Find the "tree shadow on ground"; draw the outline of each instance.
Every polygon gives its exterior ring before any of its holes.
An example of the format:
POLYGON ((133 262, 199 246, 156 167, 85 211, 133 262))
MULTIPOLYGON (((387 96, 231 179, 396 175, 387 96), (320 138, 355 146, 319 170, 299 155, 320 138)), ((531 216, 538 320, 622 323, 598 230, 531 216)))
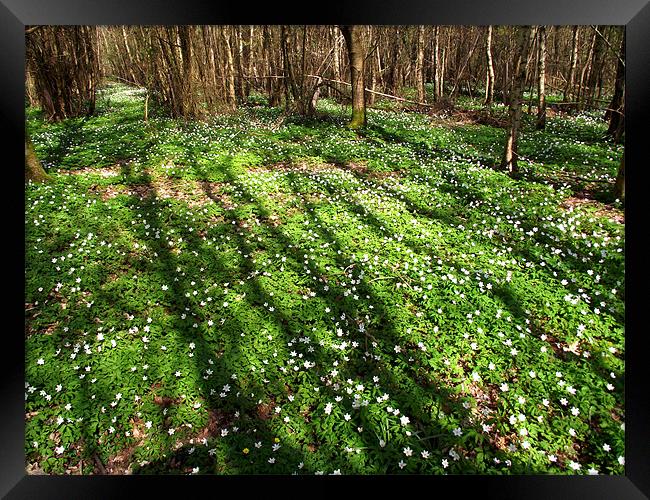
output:
MULTIPOLYGON (((408 389, 417 396, 413 398, 404 398, 404 394, 399 391, 404 389, 404 380, 396 380, 387 364, 383 363, 374 363, 376 371, 370 371, 370 373, 381 373, 381 378, 388 378, 387 387, 398 389, 398 395, 394 397, 401 405, 409 410, 411 415, 417 416, 419 423, 430 429, 427 425, 433 423, 425 421, 430 409, 414 408, 414 401, 421 401, 431 397, 432 392, 431 388, 423 388, 417 382, 410 384, 408 389)), ((362 282, 360 288, 360 292, 371 298, 371 302, 377 306, 382 325, 381 332, 372 332, 381 338, 393 339, 397 335, 389 314, 382 301, 375 297, 372 289, 362 282)), ((279 231, 271 229, 270 236, 281 241, 284 248, 294 248, 293 256, 296 266, 301 259, 301 250, 295 246, 295 240, 288 239, 279 231)), ((432 383, 437 386, 433 391, 439 400, 454 401, 450 391, 437 381, 432 383)), ((326 229, 321 228, 328 243, 335 249, 340 250, 336 243, 336 237, 326 229)), ((244 238, 239 238, 239 242, 245 254, 250 254, 251 248, 244 238)), ((240 186, 244 198, 255 200, 256 196, 249 192, 245 186, 240 186)), ((257 199, 259 211, 258 215, 268 216, 262 202, 257 199)), ((310 217, 314 207, 304 205, 302 212, 310 217)), ((342 268, 347 262, 341 257, 337 257, 337 267, 342 268)), ((442 431, 430 439, 437 439, 445 435, 449 432, 438 428, 442 431)), ((436 449, 440 448, 440 443, 435 440, 428 443, 436 449)), ((364 445, 377 447, 376 443, 364 439, 364 445)), ((204 185, 208 196, 215 196, 210 191, 209 185, 204 185)), ((280 324, 290 323, 285 319, 280 319, 280 324)), ((236 184, 236 177, 231 177, 230 182, 236 184)), ((335 307, 338 301, 334 300, 330 303, 335 307)), ((289 336, 294 335, 295 331, 288 331, 289 336)), ((358 367, 349 366, 353 370, 358 371, 358 367)), ((369 360, 364 357, 363 361, 367 365, 369 360)), ((441 407, 447 408, 442 401, 441 407)), ((218 203, 219 198, 213 200, 218 203)), ((314 223, 320 221, 312 219, 314 223)), ((338 251, 337 256, 342 255, 338 251)), ((278 316, 282 318, 283 314, 278 316)))
MULTIPOLYGON (((233 338, 223 343, 207 338, 208 332, 192 330, 191 322, 204 322, 208 319, 197 299, 192 299, 193 288, 180 278, 177 269, 186 262, 172 251, 164 238, 152 242, 151 234, 164 231, 171 222, 181 222, 180 217, 159 200, 154 186, 148 177, 148 195, 134 203, 134 207, 147 223, 128 228, 138 240, 156 253, 155 260, 134 256, 134 269, 143 274, 152 274, 171 285, 161 298, 159 306, 167 309, 170 321, 166 326, 174 338, 184 346, 195 343, 194 356, 183 361, 182 370, 193 370, 199 395, 217 418, 207 435, 220 443, 215 457, 195 443, 184 444, 169 457, 154 460, 137 470, 142 473, 169 472, 175 469, 186 473, 188 467, 208 465, 210 471, 225 471, 222 466, 227 463, 231 471, 247 471, 252 464, 243 459, 240 444, 220 439, 216 433, 233 424, 235 411, 239 411, 241 419, 257 428, 257 435, 268 439, 282 429, 276 418, 266 419, 260 417, 259 395, 279 397, 287 393, 283 380, 288 380, 294 390, 305 381, 317 384, 317 379, 301 373, 293 378, 284 377, 276 370, 277 379, 261 380, 253 378, 232 383, 239 392, 250 391, 257 396, 226 404, 212 392, 229 380, 206 381, 204 371, 211 368, 223 375, 232 371, 232 366, 249 364, 243 341, 235 336, 237 332, 249 332, 256 327, 247 322, 252 317, 236 311, 227 317, 233 338), (215 346, 224 351, 217 357, 215 346)), ((183 233, 185 254, 200 254, 214 266, 210 270, 229 270, 235 276, 246 276, 246 296, 241 302, 250 310, 261 309, 262 301, 277 311, 269 320, 285 345, 303 336, 313 320, 305 319, 296 308, 287 307, 271 296, 259 279, 263 272, 249 257, 260 251, 276 251, 287 257, 287 268, 298 274, 308 270, 319 278, 330 274, 327 269, 312 262, 305 265, 304 255, 310 246, 269 223, 272 215, 261 196, 251 191, 226 162, 224 166, 228 182, 252 208, 251 214, 263 220, 264 230, 258 234, 262 241, 249 237, 243 225, 250 222, 244 212, 227 208, 210 183, 201 183, 205 193, 220 209, 225 220, 206 230, 206 235, 183 233), (211 228, 231 238, 241 257, 233 267, 218 250, 206 248, 204 237, 209 236, 211 228), (226 218, 235 221, 235 225, 226 223, 226 218)), ((421 365, 416 346, 410 345, 409 352, 414 359, 409 366, 400 367, 406 377, 399 373, 399 357, 379 360, 366 353, 354 355, 339 367, 341 372, 365 381, 376 373, 399 408, 417 420, 412 424, 416 431, 433 435, 425 441, 430 450, 446 449, 456 441, 449 439, 450 431, 437 422, 438 411, 454 411, 462 422, 470 422, 470 412, 460 409, 456 391, 421 365), (422 401, 436 401, 432 407, 423 405, 422 401)), ((363 332, 355 329, 346 339, 366 344, 371 337, 385 348, 400 339, 404 320, 393 317, 392 309, 399 304, 387 296, 377 294, 377 288, 353 270, 343 274, 346 280, 355 280, 359 294, 375 306, 374 323, 363 332)), ((330 263, 338 270, 350 268, 349 249, 341 246, 335 229, 326 225, 316 214, 319 204, 307 201, 294 183, 292 190, 298 202, 298 211, 312 227, 321 224, 320 233, 329 250, 330 263)), ((283 453, 295 463, 310 463, 311 446, 327 448, 334 464, 363 474, 368 468, 335 452, 338 442, 314 443, 304 439, 291 444, 283 443, 283 453)), ((355 322, 363 313, 342 286, 332 286, 330 292, 319 297, 323 305, 355 322)), ((339 197, 342 207, 368 224, 377 235, 385 235, 382 220, 364 206, 339 197)), ((169 393, 165 387, 152 387, 151 399, 162 398, 161 416, 162 430, 175 418, 177 402, 163 402, 169 393)), ((498 290, 516 318, 523 320, 526 315, 509 289, 498 290)), ((367 433, 359 433, 359 439, 349 441, 365 448, 378 449, 377 438, 367 433)), ((112 300, 115 308, 126 312, 134 310, 123 297, 107 294, 102 300, 112 300)), ((332 355, 325 347, 312 344, 315 359, 331 359, 332 355)), ((168 450, 174 450, 178 439, 163 434, 158 442, 168 450)), ((335 397, 340 393, 327 384, 321 388, 322 399, 335 397)), ((159 358, 151 346, 141 359, 152 363, 159 358)), ((354 418, 349 425, 369 427, 374 421, 354 418)), ((84 430, 85 442, 92 442, 97 437, 91 426, 84 430)), ((324 188, 331 197, 337 195, 336 186, 330 184, 324 188)), ((342 427, 338 431, 348 439, 355 431, 342 427)), ((395 470, 393 463, 378 471, 395 470)), ((466 472, 476 472, 468 461, 466 472)), ((435 214, 418 212, 422 216, 429 217, 435 214)), ((419 207, 407 204, 407 208, 414 210, 419 207)), ((443 223, 451 224, 452 220, 441 219, 443 223)), ((90 453, 99 451, 93 444, 90 453)), ((184 435, 184 440, 192 438, 190 433, 184 435)), ((108 393, 101 396, 108 403, 108 393)), ((398 447, 392 450, 399 457, 398 447)))
MULTIPOLYGON (((456 406, 452 401, 450 393, 441 385, 433 383, 436 387, 422 387, 416 383, 409 384, 408 388, 404 386, 405 380, 395 380, 391 366, 385 362, 375 364, 374 368, 368 368, 368 359, 365 355, 359 364, 353 365, 354 360, 341 366, 340 371, 352 374, 356 377, 369 377, 371 373, 380 373, 380 378, 387 381, 381 386, 387 387, 389 391, 398 390, 397 395, 393 397, 404 408, 408 408, 410 414, 418 419, 418 426, 416 432, 424 432, 431 433, 436 424, 430 415, 430 409, 416 408, 418 400, 423 401, 425 395, 431 399, 432 392, 440 402, 440 406, 446 409, 451 405, 456 406), (404 398, 405 389, 412 392, 408 398, 404 398), (445 402, 448 398, 449 404, 445 402)), ((247 294, 247 301, 251 307, 255 305, 254 297, 264 297, 269 303, 278 306, 278 313, 272 316, 278 327, 283 333, 284 340, 301 335, 301 329, 296 331, 294 318, 287 316, 281 305, 274 302, 256 280, 250 280, 252 291, 258 292, 247 294)), ((292 259, 288 262, 298 269, 304 268, 301 263, 302 258, 301 254, 303 250, 296 245, 296 241, 288 238, 279 230, 271 228, 265 234, 270 242, 280 243, 279 247, 290 248, 294 250, 287 255, 292 259)), ((234 234, 243 255, 250 255, 253 251, 251 245, 242 232, 235 230, 234 234)), ((360 473, 368 470, 353 462, 349 462, 339 457, 333 456, 334 461, 340 466, 341 463, 360 473)), ((438 428, 438 432, 433 432, 433 436, 427 438, 428 444, 437 449, 439 445, 437 439, 447 435, 448 431, 438 428)), ((361 433, 363 448, 377 448, 376 436, 361 433)), ((393 332, 387 312, 380 310, 384 330, 383 334, 390 337, 393 332)), ((307 452, 303 446, 302 450, 291 449, 292 456, 300 456, 301 461, 306 461, 305 455, 307 455, 314 443, 307 444, 307 452)), ((335 298, 331 293, 329 298, 325 296, 326 303, 337 310, 346 309, 335 298)), ((338 393, 326 384, 322 389, 322 395, 332 398, 338 393)), ((232 460, 241 455, 241 450, 229 449, 226 455, 228 460, 232 460)), ((215 203, 220 203, 220 199, 211 192, 209 183, 204 183, 205 192, 214 199, 215 203)), ((164 460, 164 464, 156 463, 147 465, 143 471, 150 471, 159 470, 158 466, 169 463, 164 460)), ((316 348, 315 359, 326 359, 328 353, 320 352, 320 348, 316 348)), ((243 196, 252 200, 256 198, 241 185, 243 196)), ((265 210, 261 201, 257 199, 257 205, 259 209, 259 215, 264 216, 265 210)), ((244 271, 250 275, 255 273, 252 267, 244 264, 244 271)), ((336 443, 315 443, 331 449, 330 454, 334 451, 331 447, 336 443)), ((339 256, 338 267, 342 266, 345 262, 339 256)), ((338 250, 331 236, 327 240, 338 250)), ((204 348, 202 342, 197 348, 197 352, 204 348)), ((174 290, 176 295, 184 290, 174 290)), ((316 272, 322 272, 322 269, 312 269, 316 272)), ((233 177, 230 182, 237 182, 233 177)), ((250 411, 251 407, 244 411, 250 411)), ((201 359, 197 358, 197 362, 201 359)))

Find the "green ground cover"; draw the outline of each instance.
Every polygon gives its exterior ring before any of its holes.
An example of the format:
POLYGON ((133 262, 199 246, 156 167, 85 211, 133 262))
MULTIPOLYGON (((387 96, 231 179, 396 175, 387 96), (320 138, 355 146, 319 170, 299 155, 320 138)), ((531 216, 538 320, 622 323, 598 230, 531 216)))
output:
POLYGON ((154 111, 144 124, 142 92, 110 84, 100 97, 98 116, 48 125, 35 109, 27 109, 28 127, 40 159, 54 179, 51 184, 26 186, 26 451, 28 463, 49 473, 97 473, 98 462, 113 473, 343 473, 487 473, 622 474, 624 470, 624 226, 612 218, 616 204, 572 203, 575 193, 590 188, 606 201, 623 148, 603 138, 606 124, 593 114, 549 117, 547 131, 534 131, 532 116, 521 140, 523 178, 516 181, 497 171, 505 130, 484 125, 443 123, 425 114, 371 110, 366 131, 347 130, 348 109, 322 100, 317 120, 282 119, 281 111, 252 103, 238 113, 202 123, 171 120, 154 111))

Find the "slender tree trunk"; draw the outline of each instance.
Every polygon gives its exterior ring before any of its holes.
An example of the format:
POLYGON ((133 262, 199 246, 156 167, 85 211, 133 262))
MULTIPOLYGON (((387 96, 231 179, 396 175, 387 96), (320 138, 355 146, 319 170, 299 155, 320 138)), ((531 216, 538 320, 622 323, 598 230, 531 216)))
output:
POLYGON ((194 85, 193 61, 192 40, 193 36, 190 26, 179 26, 178 36, 182 65, 182 76, 179 75, 182 83, 181 86, 183 94, 184 110, 184 117, 192 118, 197 116, 200 112, 196 102, 196 97, 193 92, 194 85))
POLYGON ((539 53, 537 49, 537 37, 539 26, 535 26, 532 28, 534 33, 530 35, 532 42, 528 49, 529 55, 527 62, 527 72, 526 79, 528 90, 528 105, 527 114, 531 114, 532 110, 533 96, 533 87, 537 86, 538 80, 536 77, 538 67, 539 53), (531 64, 534 58, 534 64, 531 64), (530 69, 532 65, 533 70, 530 69))
POLYGON ((564 102, 569 102, 574 95, 575 77, 578 55, 579 27, 577 26, 573 26, 572 33, 572 44, 570 65, 569 74, 564 92, 564 102))
POLYGON ((433 53, 434 93, 434 100, 438 101, 442 95, 440 82, 441 80, 440 49, 439 43, 440 35, 440 30, 439 26, 434 26, 434 46, 433 53))
MULTIPOLYGON (((341 67, 340 56, 340 51, 339 34, 336 28, 334 26, 332 29, 333 43, 334 47, 333 52, 333 63, 334 79, 338 81, 342 81, 341 67)), ((339 85, 337 84, 333 84, 336 90, 340 90, 339 85)), ((336 92, 336 98, 339 98, 338 92, 336 92)))
POLYGON ((123 40, 126 51, 128 57, 126 71, 130 76, 131 80, 135 82, 136 78, 133 69, 133 58, 129 47, 127 34, 126 31, 126 27, 122 24, 121 28, 123 40))
POLYGON ((616 198, 620 200, 624 203, 625 199, 625 152, 623 152, 617 176, 615 183, 615 188, 614 193, 616 198))
POLYGON ((486 86, 485 105, 489 106, 492 104, 494 97, 494 81, 495 77, 492 54, 491 45, 492 47, 492 35, 493 29, 491 25, 488 28, 486 42, 486 61, 487 65, 486 78, 486 86))
POLYGON ((592 79, 593 68, 592 66, 595 56, 597 41, 597 34, 594 32, 590 46, 589 52, 583 70, 581 74, 580 83, 578 91, 578 99, 580 109, 585 109, 589 104, 592 92, 591 93, 590 83, 592 79))
POLYGON ((227 101, 229 108, 233 110, 236 108, 237 102, 234 73, 234 61, 230 39, 230 35, 225 32, 226 28, 222 28, 222 35, 225 43, 226 61, 226 71, 227 93, 227 101))
POLYGON ((247 49, 245 46, 245 37, 243 31, 243 26, 238 26, 236 31, 237 35, 238 49, 238 63, 237 67, 238 73, 238 78, 240 81, 240 89, 241 95, 240 97, 243 103, 247 100, 249 93, 249 83, 246 77, 250 75, 250 72, 245 72, 248 66, 247 61, 247 49))
MULTIPOLYGON (((253 63, 254 59, 254 49, 253 51, 255 37, 254 34, 254 26, 251 25, 249 28, 249 35, 247 55, 247 64, 248 62, 247 71, 247 76, 253 76, 255 67, 253 63)), ((247 83, 246 95, 248 96, 250 91, 250 84, 247 83)))
POLYGON ((446 70, 447 60, 447 48, 442 46, 441 53, 440 62, 440 66, 439 89, 439 99, 442 99, 444 96, 444 87, 446 70))
MULTIPOLYGON (((503 78, 501 81, 502 88, 503 102, 506 106, 510 106, 510 58, 506 56, 503 66, 503 78)), ((511 45, 510 41, 510 37, 508 37, 508 48, 509 50, 511 45)), ((512 51, 508 50, 508 54, 512 51)))
POLYGON ((365 127, 367 123, 366 119, 364 69, 364 59, 363 46, 361 38, 361 27, 356 25, 344 25, 340 27, 346 42, 348 52, 352 89, 352 118, 349 127, 354 128, 365 127))
MULTIPOLYGON (((377 79, 377 63, 378 59, 375 57, 369 57, 369 68, 368 68, 370 75, 370 88, 373 92, 367 93, 366 97, 366 101, 368 106, 373 106, 375 101, 375 96, 374 91, 376 91, 377 79)), ((373 40, 372 35, 372 30, 369 26, 368 33, 368 40, 373 40)), ((380 49, 376 48, 375 51, 378 55, 380 49)), ((376 42, 377 44, 379 40, 377 35, 374 36, 377 38, 376 42)))
MULTIPOLYGON (((262 26, 262 36, 263 50, 265 58, 265 65, 270 69, 271 75, 277 75, 278 68, 279 64, 276 64, 275 51, 273 51, 273 37, 271 29, 269 26, 262 26)), ((281 94, 282 84, 275 79, 271 78, 267 78, 264 83, 267 91, 270 106, 275 107, 280 105, 281 101, 281 94)))
POLYGON ((623 141, 623 136, 625 128, 625 113, 624 115, 625 107, 624 103, 625 101, 625 89, 623 92, 622 100, 621 98, 620 112, 617 126, 613 134, 614 140, 617 144, 621 144, 623 141))
MULTIPOLYGON (((392 87, 391 91, 394 95, 398 95, 402 92, 399 91, 403 88, 403 67, 399 64, 395 64, 392 68, 391 72, 392 74, 392 87)), ((401 51, 401 44, 400 40, 401 34, 398 29, 395 35, 393 41, 394 55, 394 61, 400 61, 401 51)))
POLYGON ((288 111, 290 107, 292 100, 296 100, 299 96, 299 94, 291 60, 289 53, 289 32, 286 26, 282 25, 280 39, 281 37, 281 46, 283 62, 284 85, 285 89, 285 106, 288 111))
MULTIPOLYGON (((463 81, 463 77, 466 69, 472 57, 478 43, 480 39, 480 33, 476 39, 474 43, 469 50, 465 57, 465 60, 460 67, 460 55, 457 55, 457 64, 460 68, 457 72, 455 82, 450 94, 450 97, 454 98, 457 94, 457 91, 461 88, 463 81)), ((457 54, 460 54, 460 49, 457 49, 457 54)))
POLYGON ((242 53, 243 49, 241 41, 241 30, 239 25, 230 27, 231 50, 233 61, 233 71, 236 97, 238 102, 244 102, 244 93, 243 89, 244 85, 244 81, 242 77, 243 73, 242 62, 242 53))
POLYGON ((381 88, 383 89, 385 85, 385 80, 383 76, 383 73, 385 69, 382 65, 381 55, 379 50, 377 50, 376 53, 376 65, 378 76, 378 82, 381 88))
POLYGON ((606 44, 608 44, 606 34, 608 34, 610 30, 605 26, 599 26, 598 29, 602 36, 598 36, 597 50, 594 55, 594 62, 592 66, 594 70, 592 77, 591 93, 590 102, 590 106, 594 107, 598 107, 602 92, 605 55, 606 51, 606 44))
POLYGON ((299 110, 302 115, 312 115, 314 111, 312 105, 314 101, 307 90, 306 76, 306 51, 307 29, 307 25, 303 25, 302 36, 301 63, 300 70, 299 93, 300 91, 298 102, 300 103, 299 110))
POLYGON ((522 111, 521 104, 528 66, 528 56, 529 48, 532 44, 534 35, 534 30, 530 27, 521 28, 520 37, 520 46, 516 64, 515 65, 515 74, 513 86, 510 98, 509 114, 510 118, 510 125, 506 139, 504 153, 501 165, 512 177, 517 176, 519 172, 517 162, 518 155, 517 151, 519 131, 521 124, 522 111))
POLYGON ((545 89, 546 67, 547 48, 546 50, 547 35, 546 26, 540 26, 539 31, 539 35, 538 78, 538 110, 536 128, 540 130, 544 129, 546 124, 546 108, 545 89))
POLYGON ((424 70, 424 25, 418 26, 417 47, 417 53, 415 70, 416 90, 417 88, 418 101, 422 102, 426 102, 425 95, 425 86, 423 68, 424 70))
POLYGON ((609 120, 609 125, 607 134, 613 136, 618 128, 624 111, 622 104, 623 104, 623 98, 625 78, 625 33, 624 31, 618 58, 614 92, 613 97, 608 109, 605 114, 605 120, 609 120))

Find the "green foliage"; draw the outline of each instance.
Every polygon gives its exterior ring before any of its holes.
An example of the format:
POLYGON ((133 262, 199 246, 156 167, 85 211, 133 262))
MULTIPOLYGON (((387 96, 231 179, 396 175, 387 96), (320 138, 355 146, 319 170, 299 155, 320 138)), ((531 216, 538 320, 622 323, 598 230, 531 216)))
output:
POLYGON ((479 125, 443 126, 421 114, 368 110, 368 128, 358 132, 346 128, 347 110, 322 100, 318 119, 278 121, 281 111, 257 106, 204 123, 183 123, 155 115, 142 122, 142 93, 115 84, 104 91, 98 117, 46 125, 35 109, 26 112, 33 141, 55 182, 26 188, 26 459, 50 473, 62 473, 82 461, 90 473, 96 456, 106 465, 136 473, 365 473, 588 473, 622 474, 624 449, 624 228, 581 205, 570 211, 561 206, 574 184, 555 179, 587 174, 611 181, 621 148, 599 137, 606 125, 588 117, 550 117, 546 131, 525 130, 521 145, 525 177, 517 181, 491 168, 499 158, 504 130, 479 125), (57 171, 90 167, 77 176, 57 171))

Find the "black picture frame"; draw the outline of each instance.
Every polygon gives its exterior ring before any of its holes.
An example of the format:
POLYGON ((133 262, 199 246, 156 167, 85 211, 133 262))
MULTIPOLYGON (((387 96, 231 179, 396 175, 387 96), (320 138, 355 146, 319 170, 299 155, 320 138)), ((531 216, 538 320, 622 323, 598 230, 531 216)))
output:
MULTIPOLYGON (((353 482, 361 488, 393 485, 416 496, 418 491, 402 489, 414 481, 425 488, 425 494, 438 493, 443 486, 454 494, 471 492, 482 498, 577 498, 632 499, 650 497, 650 442, 647 380, 650 371, 643 345, 644 330, 641 311, 644 286, 641 260, 634 257, 639 254, 643 217, 641 172, 646 168, 642 136, 647 115, 650 85, 650 3, 646 0, 551 0, 540 2, 532 0, 456 0, 448 3, 435 0, 370 2, 366 0, 336 4, 297 4, 268 2, 264 5, 196 0, 119 0, 100 3, 87 0, 0 0, 0 66, 1 70, 0 120, 5 127, 5 191, 5 222, 16 222, 18 235, 7 242, 19 241, 23 234, 24 181, 19 167, 21 142, 24 131, 24 32, 26 25, 117 24, 461 24, 467 25, 528 24, 581 25, 594 24, 625 25, 627 36, 626 61, 626 162, 628 166, 626 186, 626 268, 634 270, 626 278, 626 476, 402 476, 338 478, 283 478, 292 488, 339 481, 338 488, 353 482)), ((197 487, 207 487, 212 494, 220 494, 226 486, 247 494, 254 488, 268 491, 277 478, 266 476, 245 477, 175 476, 136 477, 122 476, 27 476, 25 470, 24 437, 24 339, 20 337, 24 272, 19 264, 26 265, 20 245, 10 245, 19 255, 5 262, 6 290, 11 292, 4 302, 10 312, 2 318, 13 320, 4 328, 0 424, 0 495, 10 498, 111 498, 127 495, 185 494, 197 487)), ((312 490, 302 489, 297 494, 311 494, 312 490)))

